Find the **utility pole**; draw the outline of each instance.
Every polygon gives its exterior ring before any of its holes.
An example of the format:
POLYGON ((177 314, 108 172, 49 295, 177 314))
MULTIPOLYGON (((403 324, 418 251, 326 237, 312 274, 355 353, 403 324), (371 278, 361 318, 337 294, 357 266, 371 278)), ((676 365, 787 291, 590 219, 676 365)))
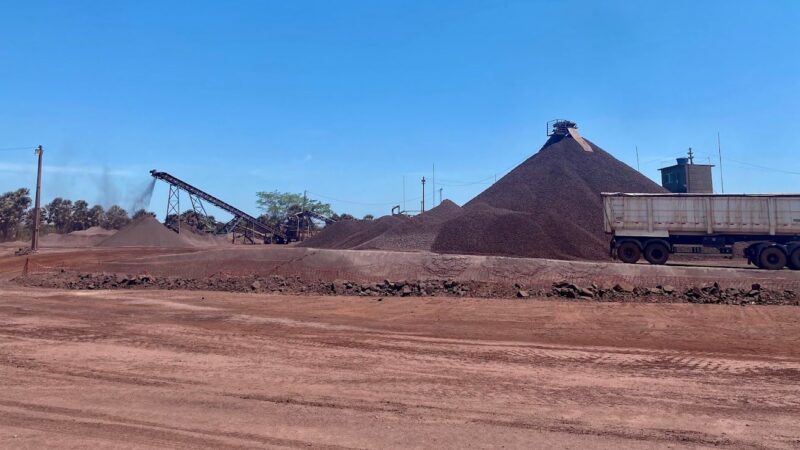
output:
POLYGON ((421 213, 425 213, 425 186, 426 180, 424 176, 423 176, 421 180, 422 186, 422 192, 421 209, 421 213))
POLYGON ((406 191, 405 176, 402 177, 403 183, 403 207, 402 212, 404 213, 407 211, 406 206, 406 191))
POLYGON ((724 195, 725 190, 724 189, 724 181, 722 169, 722 160, 721 147, 720 138, 720 134, 718 131, 718 144, 719 164, 720 178, 721 190, 724 195))
POLYGON ((640 168, 640 162, 639 158, 638 145, 634 148, 636 148, 636 155, 637 167, 637 171, 641 173, 640 168))
POLYGON ((435 173, 435 164, 433 164, 432 169, 432 198, 431 207, 435 207, 436 204, 435 199, 436 194, 435 173))
MULTIPOLYGON (((691 189, 691 176, 690 171, 688 166, 684 167, 684 168, 686 180, 686 192, 688 193, 692 192, 691 189)), ((690 166, 691 165, 693 164, 693 160, 694 158, 692 148, 690 147, 688 151, 688 157, 690 166)))
POLYGON ((40 144, 35 151, 38 156, 38 161, 37 180, 35 198, 34 223, 32 236, 31 249, 34 252, 38 250, 40 229, 41 215, 40 199, 41 197, 41 185, 42 163, 43 148, 40 144))

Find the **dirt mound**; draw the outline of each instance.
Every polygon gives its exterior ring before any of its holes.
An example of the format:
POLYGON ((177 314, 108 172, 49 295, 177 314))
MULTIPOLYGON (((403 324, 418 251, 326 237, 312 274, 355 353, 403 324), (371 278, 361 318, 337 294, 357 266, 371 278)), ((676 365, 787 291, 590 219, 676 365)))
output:
POLYGON ((94 226, 85 230, 75 231, 68 234, 74 236, 110 236, 116 233, 116 230, 112 230, 106 229, 98 226, 94 226))
POLYGON ((194 247, 194 245, 186 239, 161 224, 156 218, 149 215, 146 215, 141 218, 131 223, 103 241, 98 244, 99 247, 158 247, 179 248, 194 247))
POLYGON ((90 228, 65 234, 52 233, 45 235, 40 238, 40 244, 42 247, 63 248, 75 248, 92 247, 97 245, 104 240, 116 233, 116 230, 107 230, 101 227, 90 227, 90 228))
POLYGON ((518 256, 569 259, 606 259, 608 252, 608 239, 603 230, 603 213, 601 192, 632 192, 653 193, 666 192, 663 188, 587 140, 593 151, 588 153, 570 136, 552 136, 538 152, 465 205, 461 214, 442 225, 432 247, 436 252, 518 256))
POLYGON ((413 250, 429 250, 442 224, 455 217, 460 213, 461 208, 450 200, 444 200, 440 205, 420 215, 413 217, 409 217, 402 215, 394 215, 384 216, 375 220, 350 220, 340 221, 329 226, 316 236, 300 244, 301 247, 340 249, 413 250))
POLYGON ((304 247, 338 249, 353 249, 377 237, 391 228, 408 219, 400 216, 384 216, 375 220, 342 220, 327 226, 317 235, 298 245, 304 247))
POLYGON ((233 245, 231 234, 219 235, 209 233, 199 230, 192 225, 182 220, 180 230, 180 237, 189 243, 196 247, 216 247, 233 245))
POLYGON ((371 240, 360 245, 355 249, 400 250, 430 250, 433 243, 442 225, 449 220, 458 216, 461 212, 461 207, 449 200, 444 200, 441 204, 430 210, 417 216, 411 217, 400 216, 401 220, 393 226, 371 240))

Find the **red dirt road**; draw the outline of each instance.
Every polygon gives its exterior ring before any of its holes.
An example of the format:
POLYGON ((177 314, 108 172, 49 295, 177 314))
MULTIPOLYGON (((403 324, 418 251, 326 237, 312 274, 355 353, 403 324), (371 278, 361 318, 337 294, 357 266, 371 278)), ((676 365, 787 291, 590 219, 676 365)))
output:
POLYGON ((409 298, 296 297, 188 291, 71 291, 28 289, 6 284, 0 286, 0 448, 156 447, 270 448, 541 448, 797 448, 800 439, 800 308, 711 306, 680 304, 609 304, 536 301, 409 298))

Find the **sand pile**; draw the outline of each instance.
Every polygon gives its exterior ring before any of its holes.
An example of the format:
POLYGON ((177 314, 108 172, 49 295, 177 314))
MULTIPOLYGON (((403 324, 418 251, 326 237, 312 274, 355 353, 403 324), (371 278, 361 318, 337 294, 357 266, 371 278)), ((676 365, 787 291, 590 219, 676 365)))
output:
POLYGON ((194 245, 186 239, 164 226, 154 216, 146 215, 123 228, 113 235, 104 240, 97 245, 100 247, 156 247, 179 248, 194 247, 194 245))
POLYGON ((303 242, 299 246, 305 247, 343 249, 413 250, 430 250, 440 227, 448 220, 457 216, 462 208, 449 200, 444 200, 440 205, 420 215, 414 217, 400 216, 384 216, 375 220, 343 220, 326 227, 321 233, 303 242))
POLYGON ((116 233, 116 230, 108 230, 101 227, 91 227, 85 230, 76 231, 66 234, 62 234, 52 233, 45 235, 40 238, 40 245, 44 247, 91 247, 95 246, 112 235, 116 233))
POLYGON ((449 253, 485 254, 568 259, 604 259, 608 257, 608 238, 603 231, 603 214, 601 192, 630 192, 653 193, 666 192, 660 186, 590 142, 593 152, 586 152, 572 137, 554 135, 546 142, 542 149, 465 205, 461 214, 443 225, 432 247, 434 251, 449 253))

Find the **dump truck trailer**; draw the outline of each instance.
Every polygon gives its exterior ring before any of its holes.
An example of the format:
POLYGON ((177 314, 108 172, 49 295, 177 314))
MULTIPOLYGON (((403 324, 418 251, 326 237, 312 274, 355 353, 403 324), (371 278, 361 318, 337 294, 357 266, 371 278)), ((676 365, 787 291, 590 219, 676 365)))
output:
POLYGON ((800 271, 800 194, 713 194, 659 194, 603 193, 605 233, 611 235, 610 248, 611 256, 627 263, 636 263, 642 257, 652 264, 664 264, 673 253, 704 253, 715 252, 732 255, 735 244, 741 247, 749 263, 763 269, 778 270, 787 267, 800 271))

